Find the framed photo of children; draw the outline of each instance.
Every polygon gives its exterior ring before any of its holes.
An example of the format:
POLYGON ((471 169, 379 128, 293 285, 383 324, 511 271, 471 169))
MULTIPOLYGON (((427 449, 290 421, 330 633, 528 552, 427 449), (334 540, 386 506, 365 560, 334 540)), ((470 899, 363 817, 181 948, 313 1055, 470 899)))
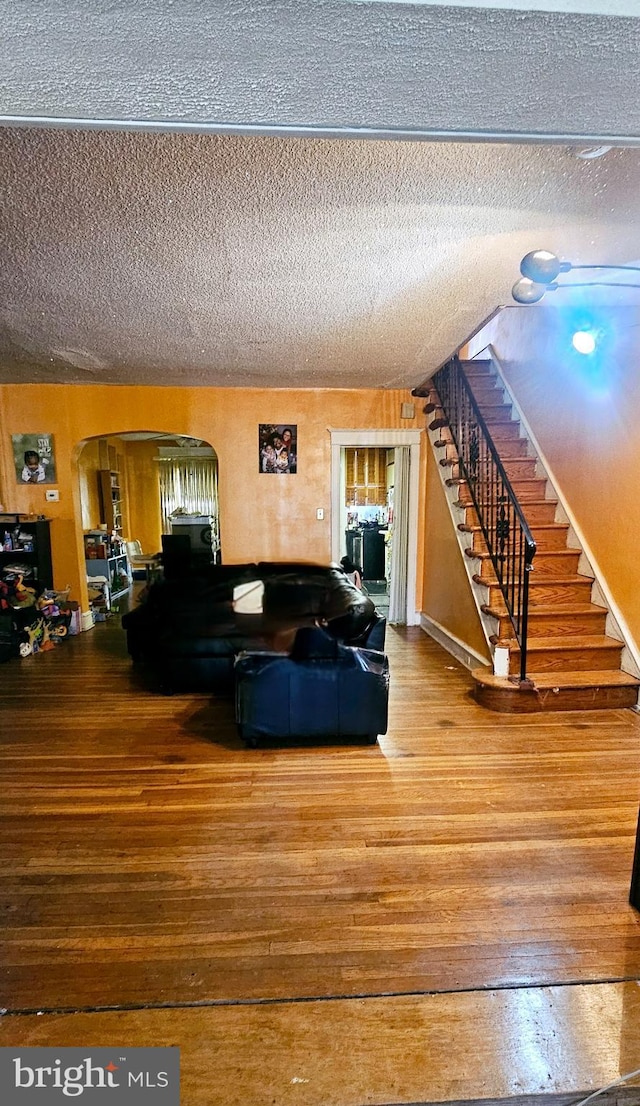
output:
POLYGON ((285 474, 297 474, 297 425, 287 424, 259 424, 259 469, 260 473, 285 474))
POLYGON ((52 434, 42 433, 34 434, 12 435, 13 452, 17 484, 53 484, 57 483, 53 438, 52 434))

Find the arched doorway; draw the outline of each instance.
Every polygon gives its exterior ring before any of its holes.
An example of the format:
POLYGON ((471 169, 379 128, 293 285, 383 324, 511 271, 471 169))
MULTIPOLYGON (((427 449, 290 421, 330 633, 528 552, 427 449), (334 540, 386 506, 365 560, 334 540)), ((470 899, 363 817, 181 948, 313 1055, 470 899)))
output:
MULTIPOLYGON (((218 561, 220 556, 217 455, 210 443, 190 437, 159 431, 139 430, 88 439, 79 444, 77 459, 79 494, 79 521, 88 582, 104 576, 107 580, 109 604, 128 592, 132 582, 132 565, 135 553, 150 557, 162 551, 163 535, 185 535, 195 550, 218 561)), ((95 585, 91 589, 90 599, 96 602, 95 585)), ((85 626, 91 623, 90 609, 85 620, 85 626)))

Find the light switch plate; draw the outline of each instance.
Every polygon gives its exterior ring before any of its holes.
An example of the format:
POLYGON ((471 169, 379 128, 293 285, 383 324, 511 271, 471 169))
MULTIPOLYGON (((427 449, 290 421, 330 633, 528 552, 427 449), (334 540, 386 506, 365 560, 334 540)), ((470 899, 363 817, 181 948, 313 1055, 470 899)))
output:
POLYGON ((51 502, 55 501, 59 501, 59 491, 56 489, 48 489, 45 493, 45 500, 51 502))
POLYGON ((317 520, 324 520, 324 509, 322 508, 317 508, 316 512, 316 516, 317 520))

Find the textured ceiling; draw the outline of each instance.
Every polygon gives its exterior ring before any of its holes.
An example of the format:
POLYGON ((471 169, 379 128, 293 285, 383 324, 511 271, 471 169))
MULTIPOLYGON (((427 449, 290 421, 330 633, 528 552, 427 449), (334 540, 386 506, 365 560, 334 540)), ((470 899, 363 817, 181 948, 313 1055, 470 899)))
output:
POLYGON ((485 0, 454 6, 426 2, 376 3, 361 0, 134 0, 83 3, 79 0, 38 0, 38 4, 0 0, 0 118, 140 121, 180 126, 286 128, 401 130, 441 136, 618 136, 637 143, 640 138, 640 19, 601 15, 601 10, 621 7, 612 0, 528 0, 485 0))
POLYGON ((531 248, 548 247, 575 262, 639 262, 640 151, 618 149, 597 160, 583 161, 566 147, 338 140, 92 131, 0 129, 2 176, 0 243, 3 259, 3 293, 0 305, 0 382, 55 382, 338 387, 413 386, 459 345, 499 303, 508 302, 520 257, 531 248))

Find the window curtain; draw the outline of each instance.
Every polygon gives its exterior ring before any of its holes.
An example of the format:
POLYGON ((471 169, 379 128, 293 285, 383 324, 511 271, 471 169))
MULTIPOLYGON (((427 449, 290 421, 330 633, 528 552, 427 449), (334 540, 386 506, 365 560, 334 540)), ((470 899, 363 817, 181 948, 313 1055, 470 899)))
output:
POLYGON ((163 533, 171 533, 170 517, 178 508, 186 514, 211 516, 213 520, 212 524, 214 549, 219 545, 218 513, 218 467, 216 458, 165 458, 159 460, 159 475, 160 497, 163 533))
POLYGON ((388 619, 390 623, 406 623, 408 558, 410 449, 409 445, 394 448, 394 512, 390 572, 389 607, 388 619))

